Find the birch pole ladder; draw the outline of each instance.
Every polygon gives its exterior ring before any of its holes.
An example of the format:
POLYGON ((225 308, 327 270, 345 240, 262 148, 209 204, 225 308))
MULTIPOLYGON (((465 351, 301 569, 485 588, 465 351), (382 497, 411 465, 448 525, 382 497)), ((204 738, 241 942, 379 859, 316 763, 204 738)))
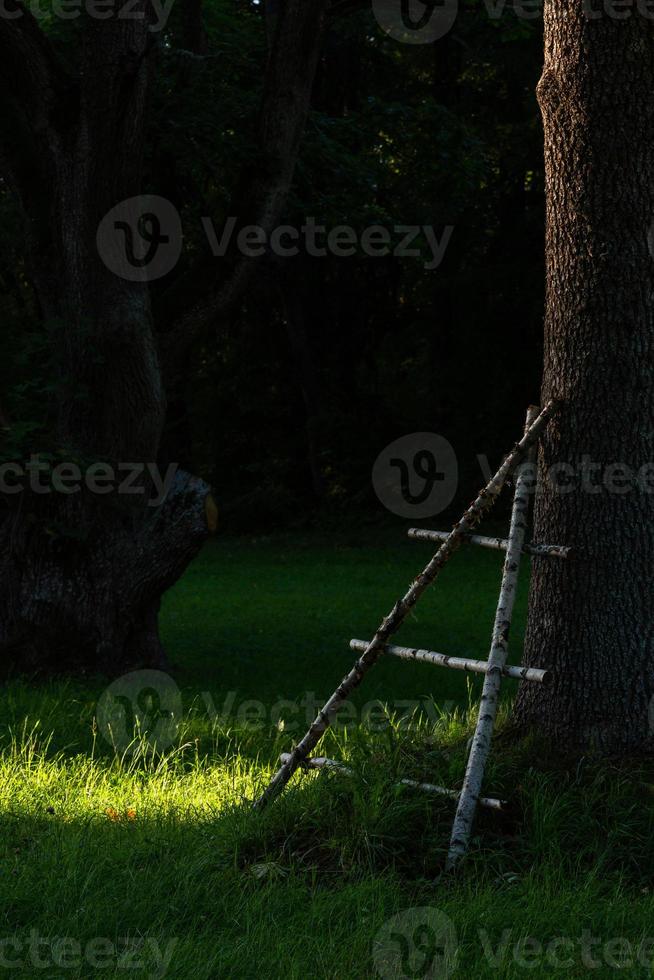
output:
POLYGON ((502 810, 503 801, 480 796, 498 705, 501 680, 505 676, 536 683, 547 682, 547 672, 539 669, 507 666, 508 642, 521 558, 523 554, 562 559, 569 558, 570 549, 560 545, 525 544, 531 490, 535 484, 534 464, 537 441, 559 406, 551 401, 541 410, 530 407, 523 437, 513 448, 491 480, 449 532, 410 529, 410 538, 441 543, 438 551, 385 618, 370 641, 352 640, 349 646, 361 656, 320 711, 304 737, 292 750, 280 757, 281 767, 254 806, 259 811, 280 794, 298 767, 314 769, 330 768, 350 775, 350 770, 336 761, 310 755, 341 707, 383 654, 482 674, 484 681, 477 724, 470 751, 462 789, 458 791, 405 779, 400 783, 431 793, 457 799, 457 804, 446 868, 453 869, 466 852, 477 806, 502 810), (501 588, 488 660, 480 660, 452 657, 426 650, 401 647, 389 643, 419 599, 459 547, 465 542, 506 552, 501 588), (494 505, 508 479, 521 466, 517 474, 509 534, 507 539, 480 536, 472 533, 482 518, 494 505))

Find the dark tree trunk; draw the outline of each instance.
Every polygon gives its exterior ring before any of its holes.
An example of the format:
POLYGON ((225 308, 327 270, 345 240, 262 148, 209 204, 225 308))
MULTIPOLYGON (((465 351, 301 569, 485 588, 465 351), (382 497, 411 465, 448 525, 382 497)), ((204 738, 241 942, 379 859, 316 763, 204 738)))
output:
MULTIPOLYGON (((53 417, 53 438, 73 457, 113 464, 155 464, 166 406, 153 330, 147 284, 127 282, 106 269, 95 242, 99 222, 112 207, 140 192, 144 125, 152 47, 147 21, 89 21, 81 45, 81 75, 77 80, 64 71, 36 22, 25 12, 20 19, 0 26, 0 54, 15 86, 3 92, 3 118, 14 121, 16 132, 3 132, 4 170, 22 201, 28 229, 32 283, 53 346, 53 405, 43 404, 53 417)), ((0 647, 7 662, 26 669, 77 667, 114 670, 130 664, 162 665, 164 657, 157 632, 157 611, 161 594, 180 575, 208 533, 205 508, 208 486, 180 473, 166 498, 157 508, 148 507, 148 486, 140 496, 101 498, 83 489, 74 495, 23 493, 6 509, 0 525, 0 597, 0 647)))
MULTIPOLYGON (((270 235, 282 218, 292 183, 311 101, 311 97, 322 47, 328 0, 285 0, 267 4, 267 25, 270 47, 258 124, 258 153, 242 176, 232 202, 232 214, 238 217, 237 229, 253 223, 270 235)), ((163 337, 163 348, 171 384, 190 346, 210 328, 216 329, 226 322, 262 264, 262 258, 228 254, 223 276, 205 276, 211 283, 211 291, 167 324, 163 337)), ((208 267, 215 268, 215 259, 207 258, 193 271, 195 275, 208 267)))
POLYGON ((541 491, 535 503, 535 540, 572 545, 574 560, 534 559, 525 663, 550 669, 556 680, 548 687, 522 685, 514 712, 519 723, 550 735, 562 747, 589 747, 605 753, 629 751, 647 744, 651 737, 649 702, 654 692, 654 473, 649 473, 649 485, 620 491, 620 474, 606 467, 622 463, 636 473, 654 459, 654 269, 651 232, 654 219, 654 104, 651 93, 654 70, 654 27, 633 5, 624 20, 586 17, 578 0, 547 0, 545 15, 545 67, 538 93, 544 119, 547 190, 547 297, 543 399, 562 398, 564 406, 544 437, 540 458, 541 491), (556 482, 551 467, 563 463, 586 475, 584 489, 579 476, 569 492, 555 491, 552 482, 570 483, 571 470, 560 472, 556 482))
MULTIPOLYGON (((156 37, 148 28, 155 15, 149 0, 135 0, 129 18, 85 19, 67 52, 80 58, 75 70, 66 67, 36 21, 17 0, 8 0, 7 10, 18 17, 0 19, 0 168, 22 203, 28 231, 29 263, 37 304, 53 340, 53 440, 71 456, 116 465, 154 464, 159 455, 166 403, 147 283, 127 281, 106 268, 95 241, 100 222, 116 205, 140 194, 145 125, 156 37)), ((83 490, 74 496, 24 493, 10 501, 0 516, 0 650, 6 662, 26 669, 81 667, 92 670, 165 663, 156 624, 161 594, 175 582, 204 541, 214 521, 214 507, 204 482, 179 472, 165 499, 156 507, 149 506, 146 479, 143 495, 107 499, 83 490)), ((261 224, 270 231, 279 219, 290 188, 319 55, 326 0, 285 0, 277 19, 264 90, 260 127, 261 159, 250 180, 248 200, 261 224)), ((238 261, 205 301, 178 322, 172 362, 179 366, 198 332, 234 306, 250 281, 253 269, 238 261)), ((184 25, 192 54, 206 49, 200 0, 187 0, 184 25)))

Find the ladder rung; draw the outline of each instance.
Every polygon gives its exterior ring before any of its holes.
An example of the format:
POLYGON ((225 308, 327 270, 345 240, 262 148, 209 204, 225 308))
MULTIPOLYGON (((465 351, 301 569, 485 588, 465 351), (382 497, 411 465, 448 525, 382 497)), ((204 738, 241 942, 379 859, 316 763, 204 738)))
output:
MULTIPOLYGON (((464 671, 487 674, 490 668, 488 662, 464 658, 453 657, 430 651, 414 648, 406 648, 387 644, 384 648, 384 653, 404 659, 425 662, 438 666, 442 666, 464 671)), ((512 678, 540 683, 546 683, 550 678, 550 672, 545 670, 512 666, 504 666, 501 671, 502 675, 512 678)), ((365 641, 354 639, 350 641, 350 648, 357 652, 365 652, 369 644, 365 641)))
MULTIPOLYGON (((532 405, 527 414, 527 421, 522 438, 513 447, 496 472, 465 511, 446 538, 408 588, 395 602, 389 613, 383 617, 367 648, 320 709, 303 737, 294 747, 259 798, 252 805, 260 812, 282 792, 296 770, 309 757, 352 693, 360 686, 368 672, 375 666, 392 638, 398 631, 426 591, 436 580, 442 570, 456 552, 466 536, 476 528, 483 517, 494 505, 507 481, 523 461, 532 462, 534 446, 560 406, 559 401, 551 400, 541 411, 532 405)), ((507 618, 500 634, 499 626, 493 636, 490 660, 494 667, 485 674, 485 685, 500 683, 500 670, 506 665, 506 649, 500 649, 500 643, 506 644, 515 589, 508 589, 508 572, 517 573, 522 548, 527 515, 526 498, 521 489, 530 482, 522 470, 517 478, 508 553, 513 559, 505 570, 502 599, 507 601, 507 618)), ((480 787, 472 794, 465 782, 459 800, 459 810, 463 802, 477 804, 480 787)), ((496 707, 489 702, 484 708, 492 726, 496 707)))
MULTIPOLYGON (((523 548, 523 553, 534 556, 545 557, 569 558, 572 552, 572 548, 563 546, 542 544, 526 544, 523 548)), ((488 549, 506 551, 508 547, 508 539, 472 534, 465 534, 465 541, 488 549)), ((408 530, 408 537, 417 540, 424 540, 432 542, 444 542, 451 532, 430 530, 418 528, 412 528, 408 530)))
MULTIPOLYGON (((460 796, 460 792, 431 784, 423 783, 409 779, 401 779, 401 784, 418 789, 425 792, 446 796, 450 798, 458 800, 460 796)), ((507 801, 493 798, 480 797, 478 801, 479 805, 488 809, 499 810, 505 810, 509 805, 507 801)))
MULTIPOLYGON (((461 793, 457 791, 427 783, 423 783, 410 779, 401 779, 397 785, 403 785, 436 795, 445 796, 457 801, 461 793)), ((346 776, 353 776, 352 770, 337 761, 322 757, 316 757, 305 760, 303 766, 310 769, 319 770, 324 768, 335 770, 346 776)), ((478 801, 479 805, 488 809, 499 810, 505 810, 508 805, 507 801, 491 798, 481 797, 478 801)), ((283 753, 280 757, 280 763, 285 764, 290 758, 290 753, 283 753)))

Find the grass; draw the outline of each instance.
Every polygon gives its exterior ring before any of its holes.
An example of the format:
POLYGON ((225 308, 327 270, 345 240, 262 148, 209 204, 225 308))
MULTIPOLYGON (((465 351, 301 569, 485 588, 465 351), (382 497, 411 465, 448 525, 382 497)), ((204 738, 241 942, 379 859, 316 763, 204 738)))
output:
MULTIPOLYGON (((94 722, 97 700, 107 681, 32 683, 16 678, 2 692, 0 775, 0 977, 322 978, 587 976, 651 976, 654 938, 653 767, 645 764, 618 767, 585 759, 571 767, 535 740, 514 745, 500 729, 487 777, 487 790, 513 799, 508 816, 480 814, 469 859, 455 881, 440 875, 453 814, 452 803, 395 787, 398 774, 459 786, 478 688, 456 672, 388 661, 379 665, 357 700, 356 718, 327 735, 323 752, 348 762, 355 778, 329 773, 300 775, 275 805, 259 817, 246 805, 266 783, 277 755, 301 734, 306 708, 296 705, 309 691, 325 697, 353 660, 346 643, 353 634, 366 638, 427 554, 424 546, 403 541, 399 533, 349 538, 292 535, 215 542, 208 547, 163 604, 163 630, 184 704, 184 723, 164 753, 151 752, 144 732, 126 751, 121 739, 113 749, 94 722), (361 719, 364 705, 377 697, 387 703, 385 721, 370 732, 361 719), (384 940, 397 955, 384 955, 384 940)), ((470 548, 456 557, 401 638, 453 654, 486 656, 502 559, 470 548)), ((512 656, 518 659, 526 598, 522 583, 512 656)))

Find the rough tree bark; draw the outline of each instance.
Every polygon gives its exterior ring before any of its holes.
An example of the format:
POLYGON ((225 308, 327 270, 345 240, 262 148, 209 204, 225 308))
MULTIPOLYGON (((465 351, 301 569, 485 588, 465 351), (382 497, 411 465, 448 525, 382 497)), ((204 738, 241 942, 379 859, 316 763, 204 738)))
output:
MULTIPOLYGON (((155 16, 149 0, 130 4, 130 18, 114 16, 84 20, 75 36, 78 64, 66 64, 32 15, 16 0, 8 0, 0 25, 0 169, 21 202, 26 221, 31 280, 45 329, 52 328, 57 397, 51 408, 56 445, 83 459, 122 464, 152 464, 157 459, 167 406, 147 284, 128 282, 107 270, 98 252, 95 235, 102 219, 115 205, 140 193, 146 118, 156 36, 148 29, 155 16)), ((24 669, 77 667, 115 671, 126 666, 165 664, 156 624, 161 593, 174 583, 207 537, 213 518, 209 489, 202 481, 179 472, 165 500, 157 508, 147 506, 147 494, 122 498, 117 505, 83 490, 71 496, 23 493, 7 502, 0 514, 0 649, 4 662, 24 669)), ((287 0, 282 7, 263 101, 261 136, 265 158, 257 173, 255 201, 263 224, 275 223, 289 190, 319 50, 322 16, 327 0, 287 0)), ((217 312, 211 300, 180 325, 183 346, 192 341, 198 318, 206 324, 217 312)), ((229 282, 221 284, 221 298, 233 303, 249 280, 238 263, 229 282)))
MULTIPOLYGON (((35 19, 18 2, 11 7, 16 19, 0 19, 0 70, 6 81, 2 99, 3 176, 12 184, 25 213, 32 285, 45 328, 52 338, 56 403, 50 407, 56 444, 79 457, 119 464, 147 464, 156 461, 166 403, 158 362, 147 284, 127 282, 106 269, 96 247, 97 228, 104 215, 118 203, 139 193, 147 97, 153 47, 148 6, 142 1, 143 20, 88 20, 81 38, 78 75, 63 66, 35 19)), ((83 489, 74 495, 40 495, 27 489, 4 510, 0 528, 1 649, 7 661, 29 669, 77 666, 114 669, 129 663, 160 665, 164 660, 156 626, 160 594, 175 581, 206 536, 205 503, 209 488, 199 480, 180 474, 166 499, 156 511, 147 506, 148 488, 113 505, 83 489)))
POLYGON ((538 93, 544 120, 547 187, 547 296, 543 398, 559 397, 566 405, 544 435, 540 458, 540 489, 535 508, 535 539, 574 547, 570 561, 534 557, 525 665, 550 669, 553 679, 548 687, 522 686, 514 711, 519 726, 539 728, 563 747, 577 746, 610 753, 634 750, 651 741, 650 700, 654 692, 654 504, 652 470, 640 470, 654 459, 654 236, 654 103, 650 94, 654 72, 654 25, 633 4, 616 19, 605 14, 588 16, 579 0, 547 0, 545 7, 545 66, 538 93), (640 481, 622 479, 616 463, 640 472, 640 481), (551 472, 559 463, 585 474, 586 489, 570 468, 551 472), (556 492, 552 483, 567 484, 556 492))

